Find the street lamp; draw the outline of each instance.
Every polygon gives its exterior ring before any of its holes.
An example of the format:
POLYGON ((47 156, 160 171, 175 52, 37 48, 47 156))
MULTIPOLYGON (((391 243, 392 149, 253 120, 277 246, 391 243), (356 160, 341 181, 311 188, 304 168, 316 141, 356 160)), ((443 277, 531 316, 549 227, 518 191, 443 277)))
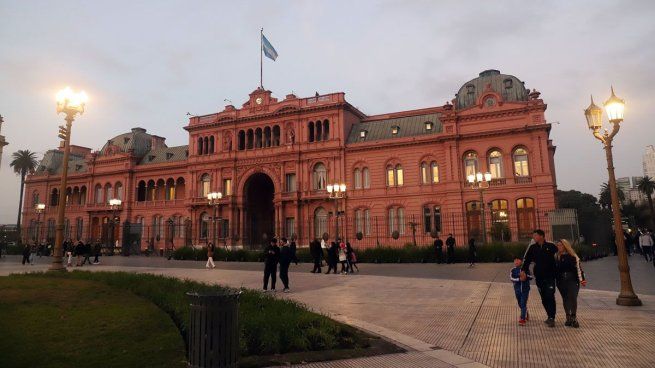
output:
POLYGON ((35 205, 35 211, 37 214, 37 230, 35 235, 36 239, 33 239, 36 241, 41 239, 40 231, 41 227, 40 217, 43 212, 44 212, 45 208, 46 207, 44 203, 39 203, 35 205))
POLYGON ((212 244, 216 247, 217 233, 216 225, 217 213, 218 207, 223 196, 221 192, 212 192, 207 194, 208 204, 213 207, 212 226, 212 244))
POLYGON ((335 239, 339 239, 339 226, 338 222, 339 218, 339 199, 345 198, 346 194, 346 183, 336 184, 328 184, 326 188, 329 196, 329 199, 333 199, 335 202, 335 239))
POLYGON ((114 251, 115 251, 114 247, 115 241, 114 234, 115 236, 115 227, 117 220, 117 212, 119 211, 122 204, 122 199, 110 199, 109 204, 112 211, 112 215, 110 223, 110 245, 111 255, 114 255, 114 251))
MULTIPOLYGON (((56 96, 57 106, 57 113, 65 113, 66 126, 59 126, 59 138, 64 139, 64 153, 62 163, 62 168, 61 181, 59 193, 66 193, 68 165, 70 150, 70 139, 72 124, 77 114, 83 114, 88 97, 85 92, 75 92, 69 87, 58 92, 56 96)), ((55 242, 54 255, 50 269, 52 271, 64 271, 67 269, 63 266, 62 259, 62 246, 64 234, 64 227, 65 209, 66 201, 59 198, 58 203, 55 242)))
POLYGON ((614 169, 612 150, 612 145, 613 139, 619 131, 622 120, 623 122, 625 102, 616 96, 612 86, 610 98, 604 104, 608 119, 612 126, 612 131, 610 132, 606 129, 601 134, 602 122, 602 109, 595 104, 592 95, 590 106, 584 110, 585 117, 589 128, 593 134, 603 145, 606 155, 608 174, 609 179, 608 182, 610 191, 615 235, 615 240, 617 248, 621 285, 620 293, 616 301, 617 305, 630 306, 640 306, 642 303, 634 291, 632 286, 623 233, 617 187, 614 169))
POLYGON ((482 224, 481 228, 482 232, 482 243, 486 245, 486 224, 485 213, 484 190, 489 188, 489 184, 492 179, 492 175, 488 172, 484 173, 478 172, 479 173, 468 175, 467 180, 472 189, 478 190, 480 194, 481 212, 481 220, 482 224))

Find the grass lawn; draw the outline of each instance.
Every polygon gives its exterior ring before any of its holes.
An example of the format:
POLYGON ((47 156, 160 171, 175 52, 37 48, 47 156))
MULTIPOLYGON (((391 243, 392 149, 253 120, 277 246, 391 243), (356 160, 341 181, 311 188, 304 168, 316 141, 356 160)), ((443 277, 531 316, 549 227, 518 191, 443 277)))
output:
MULTIPOLYGON (((42 346, 54 339, 64 342, 58 347, 49 346, 40 356, 48 359, 48 365, 30 364, 26 366, 76 366, 141 366, 181 366, 185 349, 189 317, 189 302, 185 292, 216 292, 223 287, 156 275, 119 272, 87 272, 76 271, 62 274, 31 274, 0 277, 0 331, 10 331, 6 341, 21 341, 23 353, 14 355, 6 362, 13 362, 17 359, 36 358, 32 352, 39 349, 30 342, 39 341, 38 346, 42 346), (66 326, 55 335, 41 331, 46 326, 66 326), (86 359, 93 348, 102 349, 93 363, 86 359), (30 306, 20 318, 5 318, 7 314, 20 314, 23 304, 30 306), (135 361, 120 360, 113 364, 108 360, 114 355, 119 355, 113 359, 129 359, 120 355, 132 356, 135 361), (57 322, 63 316, 70 321, 75 317, 75 323, 57 322), (25 322, 34 327, 22 332, 21 327, 25 322), (77 357, 75 365, 67 358, 70 353, 77 357), (83 337, 87 345, 81 346, 76 343, 83 337), (149 312, 138 309, 138 305, 150 308, 149 312), (48 306, 48 314, 40 310, 44 305, 48 306), (140 304, 119 297, 137 300, 140 304), (38 341, 33 336, 42 334, 38 341), (157 328, 152 327, 146 323, 156 324, 157 328), (172 334, 174 339, 164 340, 172 334)), ((275 298, 257 291, 243 289, 240 299, 239 319, 240 333, 240 367, 259 367, 279 364, 329 360, 399 352, 403 350, 383 340, 309 310, 297 302, 275 298)), ((4 355, 0 355, 0 368, 3 364, 4 355)))
POLYGON ((10 276, 0 278, 0 332, 3 344, 0 356, 0 367, 185 367, 185 343, 175 325, 168 315, 154 304, 128 291, 115 288, 96 281, 38 276, 10 276))

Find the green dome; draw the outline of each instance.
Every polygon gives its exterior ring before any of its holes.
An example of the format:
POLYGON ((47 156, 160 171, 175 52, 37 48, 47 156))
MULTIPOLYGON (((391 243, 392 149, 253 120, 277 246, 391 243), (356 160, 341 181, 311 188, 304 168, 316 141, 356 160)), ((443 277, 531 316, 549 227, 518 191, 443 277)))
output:
POLYGON ((463 109, 476 105, 479 97, 486 89, 489 84, 491 89, 501 95, 504 101, 528 101, 529 92, 525 87, 524 83, 514 76, 511 75, 501 74, 499 70, 492 69, 481 72, 477 78, 473 79, 466 83, 461 87, 456 95, 456 109, 463 109))

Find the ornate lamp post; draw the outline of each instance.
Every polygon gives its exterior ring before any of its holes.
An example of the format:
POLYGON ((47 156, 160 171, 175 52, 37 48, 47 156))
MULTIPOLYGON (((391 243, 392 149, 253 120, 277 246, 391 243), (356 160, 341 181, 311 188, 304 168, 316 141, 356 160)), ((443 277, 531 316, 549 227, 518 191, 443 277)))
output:
POLYGON ((467 180, 472 189, 478 190, 480 195, 481 211, 481 220, 482 224, 481 228, 482 232, 482 243, 486 245, 486 221, 484 195, 484 190, 489 188, 489 184, 492 179, 491 172, 483 173, 479 172, 474 175, 472 174, 467 176, 467 180))
POLYGON ((335 239, 339 239, 339 200, 346 197, 346 184, 344 183, 340 184, 336 183, 334 184, 328 184, 326 188, 329 195, 329 199, 333 199, 335 202, 335 239))
POLYGON ((33 240, 38 241, 41 239, 41 223, 40 218, 46 207, 44 203, 39 203, 35 205, 35 211, 37 214, 37 230, 35 235, 36 239, 33 240))
POLYGON ((212 244, 216 247, 217 233, 216 223, 217 217, 217 211, 220 204, 220 200, 222 199, 222 192, 212 192, 207 195, 209 205, 213 207, 212 226, 212 244))
POLYGON ((110 226, 110 245, 111 255, 114 255, 114 250, 115 240, 114 236, 115 232, 115 227, 117 223, 117 214, 123 202, 119 199, 109 199, 109 203, 112 213, 111 221, 109 222, 110 226))
POLYGON ((592 95, 590 106, 584 111, 588 126, 594 135, 603 145, 606 155, 610 191, 616 244, 617 248, 621 287, 620 293, 616 301, 617 305, 630 306, 640 306, 642 303, 634 291, 632 286, 623 233, 617 187, 614 170, 612 150, 612 145, 613 139, 619 131, 621 122, 623 121, 625 104, 623 100, 617 97, 614 92, 612 86, 610 98, 604 104, 608 119, 612 126, 612 131, 610 132, 606 129, 601 134, 602 122, 602 109, 594 104, 592 95))
MULTIPOLYGON (((62 164, 61 182, 59 192, 61 197, 66 192, 68 165, 70 150, 70 139, 72 124, 76 116, 83 113, 88 98, 85 92, 73 92, 68 86, 66 88, 58 92, 56 97, 57 103, 57 113, 65 113, 66 126, 59 126, 59 138, 64 139, 64 152, 62 164)), ((58 204, 54 255, 50 269, 52 271, 65 271, 66 269, 62 263, 62 246, 64 234, 64 227, 65 209, 66 201, 59 197, 58 204)))

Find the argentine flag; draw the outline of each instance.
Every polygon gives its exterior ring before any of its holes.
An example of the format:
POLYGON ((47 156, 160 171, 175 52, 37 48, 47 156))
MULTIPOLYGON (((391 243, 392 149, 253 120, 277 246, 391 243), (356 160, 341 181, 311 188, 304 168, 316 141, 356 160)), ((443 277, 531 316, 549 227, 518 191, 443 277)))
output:
POLYGON ((262 36, 262 48, 265 55, 266 56, 272 60, 275 61, 278 56, 277 52, 271 44, 262 33, 261 38, 262 36))

